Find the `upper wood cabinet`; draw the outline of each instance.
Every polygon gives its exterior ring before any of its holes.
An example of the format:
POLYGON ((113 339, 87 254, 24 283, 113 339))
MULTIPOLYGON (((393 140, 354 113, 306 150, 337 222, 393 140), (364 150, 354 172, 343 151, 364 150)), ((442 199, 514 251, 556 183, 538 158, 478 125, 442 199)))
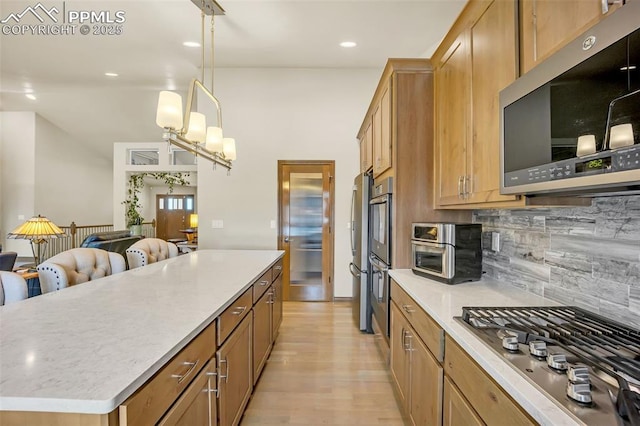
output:
POLYGON ((443 207, 450 206, 514 201, 517 197, 499 195, 499 164, 499 91, 515 80, 517 75, 516 14, 516 1, 471 1, 465 10, 466 17, 458 27, 459 32, 446 48, 439 48, 440 53, 436 71, 436 187, 437 205, 443 207))
POLYGON ((360 143, 360 171, 364 173, 372 169, 373 165, 373 127, 370 119, 364 132, 361 136, 360 143))
POLYGON ((386 87, 384 87, 379 104, 374 113, 373 120, 373 177, 377 177, 387 170, 392 167, 392 159, 391 114, 391 81, 390 77, 386 82, 386 87))
POLYGON ((602 0, 520 0, 520 67, 522 75, 527 72, 545 59, 619 7, 618 5, 610 5, 608 14, 602 14, 602 0))

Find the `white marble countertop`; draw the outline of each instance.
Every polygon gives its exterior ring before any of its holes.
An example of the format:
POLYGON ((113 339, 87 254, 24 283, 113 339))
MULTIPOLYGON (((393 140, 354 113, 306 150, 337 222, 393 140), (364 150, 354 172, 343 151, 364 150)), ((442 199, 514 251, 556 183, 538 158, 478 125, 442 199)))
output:
POLYGON ((482 281, 452 285, 445 284, 416 275, 410 270, 389 270, 390 275, 476 362, 516 401, 537 421, 542 425, 571 426, 583 424, 542 393, 537 387, 529 382, 463 325, 453 318, 462 315, 462 306, 542 306, 559 304, 550 300, 524 291, 510 285, 483 278, 482 281))
POLYGON ((0 410, 66 412, 104 414, 112 411, 146 381, 209 324, 280 257, 284 252, 273 250, 201 250, 192 253, 19 302, 0 307, 0 410))

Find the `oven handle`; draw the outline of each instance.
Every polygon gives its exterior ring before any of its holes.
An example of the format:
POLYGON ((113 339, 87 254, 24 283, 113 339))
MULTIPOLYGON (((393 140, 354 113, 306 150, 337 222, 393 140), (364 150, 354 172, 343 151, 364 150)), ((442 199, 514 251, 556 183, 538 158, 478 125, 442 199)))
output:
POLYGON ((389 199, 389 195, 387 194, 386 194, 374 198, 370 200, 370 205, 382 204, 387 203, 389 199))
POLYGON ((370 263, 379 270, 376 273, 380 274, 388 272, 390 268, 386 265, 379 261, 372 255, 370 255, 369 258, 370 263))
POLYGON ((412 244, 418 246, 437 249, 445 249, 445 251, 448 247, 452 247, 455 248, 455 246, 451 244, 447 243, 442 243, 428 242, 416 240, 412 240, 412 244))
POLYGON ((360 278, 362 274, 366 275, 368 271, 360 270, 352 261, 349 265, 349 269, 351 274, 356 278, 360 278), (357 269, 357 272, 354 271, 354 267, 356 271, 357 269))

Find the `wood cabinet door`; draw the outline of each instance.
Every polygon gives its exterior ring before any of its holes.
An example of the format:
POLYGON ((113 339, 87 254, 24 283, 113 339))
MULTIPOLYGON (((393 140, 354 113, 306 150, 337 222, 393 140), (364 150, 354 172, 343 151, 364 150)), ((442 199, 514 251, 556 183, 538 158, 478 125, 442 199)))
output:
POLYGON ((270 287, 253 307, 253 380, 254 386, 257 381, 269 355, 272 345, 272 288, 270 287))
POLYGON ((443 426, 483 426, 484 423, 448 377, 444 377, 444 403, 443 426))
POLYGON ((158 426, 208 426, 215 425, 217 421, 217 416, 215 394, 215 382, 216 362, 214 358, 207 364, 203 370, 160 421, 158 426))
POLYGON ((365 149, 365 159, 363 172, 365 172, 372 169, 373 165, 373 127, 370 121, 365 131, 364 137, 365 149))
POLYGON ((220 426, 238 425, 253 388, 252 373, 252 325, 253 315, 247 315, 217 352, 218 372, 218 413, 220 426))
POLYGON ((520 49, 521 73, 524 74, 593 25, 603 18, 601 7, 601 0, 520 0, 520 24, 521 28, 520 41, 520 49))
POLYGON ((440 425, 442 422, 442 402, 443 380, 443 369, 412 328, 410 329, 407 336, 409 347, 410 363, 409 382, 409 414, 412 424, 416 426, 425 425, 440 425))
POLYGON ((372 121, 372 142, 373 166, 372 164, 374 178, 380 174, 381 161, 382 141, 382 113, 381 106, 382 105, 378 104, 374 111, 372 121))
POLYGON ((515 200, 516 196, 500 196, 500 138, 499 119, 500 113, 499 92, 515 80, 517 75, 516 14, 515 1, 494 1, 482 15, 471 29, 471 67, 469 71, 472 76, 472 120, 473 132, 468 148, 468 160, 466 188, 467 194, 467 203, 477 203, 515 200))
POLYGON ((410 326, 395 303, 390 303, 391 308, 390 317, 391 315, 390 336, 390 369, 400 400, 405 413, 409 399, 409 364, 407 336, 410 326))
POLYGON ((380 174, 392 167, 392 136, 391 131, 392 121, 391 100, 392 92, 391 79, 390 79, 380 101, 381 121, 381 130, 380 151, 379 155, 380 161, 378 168, 378 173, 380 174))
POLYGON ((471 86, 469 31, 463 31, 453 43, 443 58, 436 70, 435 77, 436 103, 436 171, 436 196, 438 205, 452 205, 465 203, 461 195, 463 179, 466 174, 467 166, 466 161, 467 155, 466 151, 470 125, 469 113, 471 98, 471 86))
POLYGON ((277 337, 279 328, 282 322, 283 312, 283 302, 282 279, 281 275, 273 281, 271 292, 272 294, 271 299, 272 297, 272 342, 274 342, 277 337))

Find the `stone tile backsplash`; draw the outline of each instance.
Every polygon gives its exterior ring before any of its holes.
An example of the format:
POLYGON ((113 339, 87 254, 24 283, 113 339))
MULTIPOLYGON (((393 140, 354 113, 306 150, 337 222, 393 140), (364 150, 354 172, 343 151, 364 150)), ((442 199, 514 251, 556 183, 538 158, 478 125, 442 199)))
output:
POLYGON ((489 233, 483 239, 483 254, 484 272, 489 276, 562 303, 576 305, 611 318, 640 327, 640 195, 594 198, 591 207, 559 208, 515 210, 474 210, 474 223, 483 223, 483 232, 500 232, 501 246, 499 251, 492 251, 489 233))

